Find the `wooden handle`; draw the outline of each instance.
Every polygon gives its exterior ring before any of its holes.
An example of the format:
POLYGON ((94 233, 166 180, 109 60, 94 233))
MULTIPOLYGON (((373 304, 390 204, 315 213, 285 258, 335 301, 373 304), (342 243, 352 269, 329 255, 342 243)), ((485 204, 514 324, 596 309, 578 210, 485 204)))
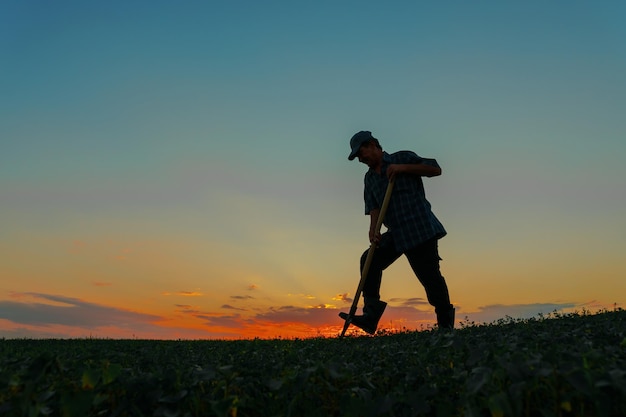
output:
MULTIPOLYGON (((361 293, 372 262, 374 253, 376 248, 376 244, 372 242, 369 249, 362 271, 361 276, 348 317, 345 321, 341 336, 342 338, 344 336, 356 312, 361 293)), ((394 179, 389 181, 377 221, 375 228, 374 236, 378 235, 382 226, 387 209, 388 208, 394 185, 394 179)))
POLYGON ((393 189, 395 178, 389 181, 380 211, 375 230, 375 234, 378 234, 380 232, 384 219, 387 209, 389 205, 391 196, 393 189))

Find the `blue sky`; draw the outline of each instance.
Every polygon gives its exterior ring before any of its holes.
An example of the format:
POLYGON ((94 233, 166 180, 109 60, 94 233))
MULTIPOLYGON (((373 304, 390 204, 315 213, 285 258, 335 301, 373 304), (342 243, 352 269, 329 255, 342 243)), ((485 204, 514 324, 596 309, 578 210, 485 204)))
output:
MULTIPOLYGON (((389 2, 150 2, 9 2, 0 5, 0 146, 0 335, 81 335, 88 331, 122 337, 129 333, 111 322, 33 324, 21 318, 38 307, 113 309, 147 318, 146 337, 228 337, 272 334, 266 318, 313 333, 348 305, 358 282, 357 260, 367 245, 368 219, 363 215, 362 186, 365 166, 347 160, 349 137, 358 130, 371 130, 388 152, 405 149, 439 160, 444 175, 426 181, 427 196, 450 234, 440 242, 443 271, 460 314, 490 319, 546 309, 600 307, 623 303, 626 238, 624 169, 626 90, 626 6, 621 2, 389 2), (302 322, 283 321, 278 311, 305 311, 302 322)), ((403 259, 386 273, 382 297, 399 300, 388 315, 413 326, 433 319, 422 290, 403 259), (415 297, 422 303, 408 311, 403 303, 415 297)), ((138 319, 134 331, 146 324, 138 319)))

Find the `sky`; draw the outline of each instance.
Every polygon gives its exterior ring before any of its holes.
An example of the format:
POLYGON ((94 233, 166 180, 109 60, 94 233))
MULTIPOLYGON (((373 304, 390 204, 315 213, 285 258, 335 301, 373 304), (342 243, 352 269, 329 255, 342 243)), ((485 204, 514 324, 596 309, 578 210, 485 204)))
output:
MULTIPOLYGON (((367 166, 347 159, 351 135, 369 129, 388 153, 406 149, 439 162, 443 175, 424 180, 428 200, 449 234, 439 242, 442 272, 447 281, 458 322, 488 323, 504 317, 527 318, 543 314, 623 308, 626 301, 626 163, 626 3, 619 1, 430 2, 422 1, 194 1, 108 2, 8 0, 0 8, 0 338, 117 338, 184 339, 300 338, 337 335, 344 324, 337 312, 349 310, 360 278, 358 261, 368 244, 369 217, 364 215, 363 179, 367 166)), ((388 330, 429 329, 436 321, 422 287, 403 256, 385 272, 380 295, 389 305, 378 327, 388 330)))

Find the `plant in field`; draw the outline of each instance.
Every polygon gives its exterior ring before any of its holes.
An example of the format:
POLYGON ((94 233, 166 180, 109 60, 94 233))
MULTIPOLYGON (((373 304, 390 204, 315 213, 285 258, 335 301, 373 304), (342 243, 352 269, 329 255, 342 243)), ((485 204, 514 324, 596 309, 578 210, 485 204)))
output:
POLYGON ((219 416, 494 416, 578 416, 609 417, 626 415, 626 311, 617 310, 591 314, 587 312, 544 316, 527 320, 504 319, 488 325, 469 324, 454 332, 423 331, 390 333, 372 337, 318 338, 298 340, 184 341, 110 340, 2 340, 0 344, 0 416, 147 416, 166 417, 219 416))

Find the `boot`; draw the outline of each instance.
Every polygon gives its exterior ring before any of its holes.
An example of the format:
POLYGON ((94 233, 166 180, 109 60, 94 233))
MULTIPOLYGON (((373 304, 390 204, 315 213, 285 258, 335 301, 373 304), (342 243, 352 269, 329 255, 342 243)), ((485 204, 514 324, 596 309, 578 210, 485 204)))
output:
POLYGON ((452 306, 445 310, 441 309, 436 309, 437 322, 439 329, 447 329, 451 330, 454 328, 455 316, 455 308, 452 306))
MULTIPOLYGON (((364 297, 363 315, 356 315, 352 318, 351 323, 360 328, 369 334, 375 334, 379 320, 382 316, 387 304, 386 302, 375 299, 364 297)), ((349 314, 342 312, 338 314, 342 319, 346 320, 349 318, 349 314)))

